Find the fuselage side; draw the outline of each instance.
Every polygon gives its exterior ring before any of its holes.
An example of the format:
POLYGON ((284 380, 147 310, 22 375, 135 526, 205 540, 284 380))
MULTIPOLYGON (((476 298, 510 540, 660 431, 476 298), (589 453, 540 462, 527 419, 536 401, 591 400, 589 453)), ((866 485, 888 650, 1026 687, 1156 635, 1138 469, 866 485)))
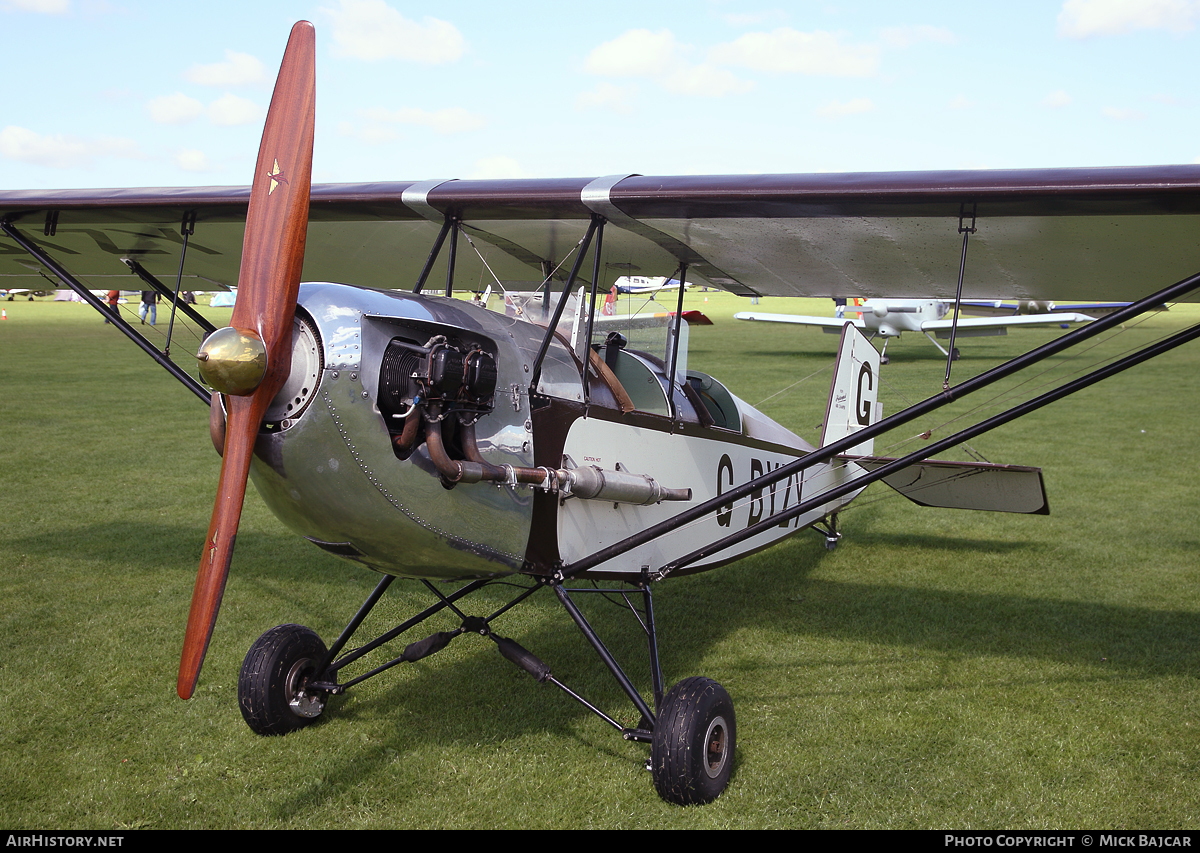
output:
MULTIPOLYGON (((641 353, 620 351, 616 372, 603 369, 593 353, 586 406, 581 363, 563 339, 553 338, 532 397, 529 388, 531 369, 545 334, 544 327, 457 300, 312 282, 301 287, 298 314, 320 352, 315 383, 293 382, 282 415, 260 433, 251 477, 269 507, 291 529, 326 550, 397 576, 450 579, 526 572, 545 575, 808 452, 813 448, 738 399, 705 374, 682 375, 668 397, 666 370, 660 361, 641 353), (400 438, 400 426, 412 408, 393 403, 397 371, 388 369, 390 347, 416 351, 437 339, 495 361, 495 392, 470 425, 478 457, 492 466, 600 471, 651 478, 665 489, 691 490, 691 499, 638 503, 597 499, 520 482, 446 482, 426 441, 400 438), (621 384, 648 383, 633 394, 658 412, 634 409, 621 384)), ((627 577, 664 563, 811 496, 816 486, 853 474, 818 466, 727 508, 598 567, 593 575, 627 577)), ((833 507, 823 507, 695 566, 693 571, 711 567, 768 544, 815 521, 833 507)), ((447 420, 436 428, 452 456, 465 454, 465 431, 447 420)))

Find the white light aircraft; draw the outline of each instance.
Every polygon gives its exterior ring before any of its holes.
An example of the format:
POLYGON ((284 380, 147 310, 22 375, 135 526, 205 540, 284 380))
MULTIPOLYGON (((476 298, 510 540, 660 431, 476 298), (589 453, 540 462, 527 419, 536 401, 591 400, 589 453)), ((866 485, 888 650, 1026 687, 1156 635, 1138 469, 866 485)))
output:
POLYGON ((1010 315, 984 318, 954 319, 954 301, 935 299, 867 299, 861 307, 853 309, 861 312, 861 318, 834 318, 749 311, 735 313, 738 320, 796 324, 819 327, 825 332, 836 333, 848 324, 882 338, 881 363, 887 364, 889 360, 886 351, 889 341, 907 331, 923 333, 942 354, 958 359, 958 348, 948 351, 934 337, 950 338, 952 331, 959 337, 1006 335, 1009 326, 1060 325, 1090 322, 1094 317, 1078 312, 1064 312, 1010 315))
POLYGON ((733 772, 737 728, 732 699, 716 681, 692 675, 664 688, 651 589, 665 578, 712 569, 811 526, 836 545, 838 510, 877 478, 929 506, 1045 513, 1046 499, 1038 469, 926 460, 964 441, 1200 335, 1194 327, 895 460, 871 456, 875 437, 986 387, 1163 302, 1175 301, 1200 287, 1200 166, 868 175, 787 175, 435 181, 310 185, 316 78, 314 30, 305 21, 294 26, 270 106, 252 187, 0 192, 0 278, 10 284, 48 275, 74 290, 206 404, 221 473, 185 632, 176 692, 186 700, 195 689, 226 585, 248 477, 280 521, 316 547, 381 574, 377 588, 330 646, 310 629, 288 624, 269 629, 248 651, 238 681, 238 707, 254 732, 280 735, 311 723, 360 682, 473 637, 606 721, 624 739, 649 744, 653 785, 672 804, 704 803, 720 795, 733 772), (886 418, 879 403, 879 353, 852 324, 842 330, 820 446, 813 447, 689 364, 682 286, 674 311, 628 323, 600 312, 608 251, 623 263, 747 295, 809 296, 875 291, 890 299, 954 277, 953 252, 968 214, 974 223, 973 281, 1010 282, 1010 294, 964 290, 963 297, 1139 299, 1129 306, 886 418), (195 360, 161 350, 91 292, 86 282, 117 273, 171 296, 189 276, 239 290, 228 328, 217 329, 177 300, 163 300, 209 333, 196 356, 205 384, 194 379, 195 360), (557 600, 632 705, 622 720, 580 695, 548 663, 500 631, 509 610, 537 593, 557 600), (639 690, 577 604, 597 591, 625 604, 648 647, 650 685, 639 690), (395 578, 406 578, 429 593, 430 606, 372 640, 355 634, 395 578), (496 311, 453 297, 456 281, 541 281, 541 287, 496 311), (436 616, 444 626, 400 647, 392 643, 436 616), (517 588, 499 610, 471 594, 517 588), (433 270, 445 270, 444 285, 431 294, 433 270), (154 272, 177 275, 173 289, 154 272))
POLYGON ((665 291, 677 290, 682 284, 678 279, 664 276, 649 277, 643 276, 621 276, 616 279, 615 284, 618 294, 655 294, 665 291))

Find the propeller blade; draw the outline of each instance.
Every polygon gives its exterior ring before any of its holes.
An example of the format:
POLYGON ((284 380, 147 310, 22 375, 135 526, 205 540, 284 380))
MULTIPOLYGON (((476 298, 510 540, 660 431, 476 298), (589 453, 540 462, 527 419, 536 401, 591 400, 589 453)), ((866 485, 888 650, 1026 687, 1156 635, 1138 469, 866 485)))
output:
POLYGON ((280 69, 264 129, 248 209, 237 297, 229 331, 242 342, 260 341, 266 359, 261 381, 222 387, 228 411, 222 465, 217 495, 193 594, 177 683, 178 696, 187 700, 193 694, 221 603, 239 521, 256 437, 269 404, 285 382, 290 369, 293 320, 304 253, 310 192, 315 110, 315 30, 309 22, 301 21, 293 27, 280 69))

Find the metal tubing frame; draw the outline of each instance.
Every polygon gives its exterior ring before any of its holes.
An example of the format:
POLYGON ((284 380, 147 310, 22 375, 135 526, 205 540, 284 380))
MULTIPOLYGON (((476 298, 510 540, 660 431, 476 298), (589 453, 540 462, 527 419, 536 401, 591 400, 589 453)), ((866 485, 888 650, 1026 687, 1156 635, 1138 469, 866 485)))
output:
POLYGON ((329 650, 319 669, 322 674, 326 671, 357 629, 369 614, 380 598, 395 579, 393 575, 385 575, 366 600, 329 650))
POLYGON ((554 589, 555 593, 572 619, 598 654, 602 661, 645 720, 652 726, 656 723, 655 713, 651 710, 623 670, 613 657, 561 584, 555 584, 554 589))
MULTIPOLYGON (((447 607, 464 623, 470 618, 455 606, 455 602, 484 587, 496 583, 495 579, 479 579, 466 584, 448 595, 444 595, 426 580, 423 584, 439 598, 435 603, 371 641, 338 658, 338 656, 396 578, 388 574, 376 586, 328 651, 319 669, 320 675, 310 686, 332 694, 338 694, 407 660, 401 655, 344 682, 337 681, 337 673, 347 665, 356 661, 447 607)), ((642 715, 641 725, 654 726, 655 715, 562 586, 555 586, 555 591, 568 613, 642 715)), ((661 707, 663 690, 656 643, 656 633, 649 579, 645 576, 638 586, 643 594, 646 611, 644 626, 648 639, 655 708, 661 707)), ((647 740, 647 730, 625 727, 551 674, 547 680, 620 732, 628 739, 647 740)), ((491 622, 545 586, 538 584, 527 588, 512 600, 485 617, 475 618, 486 626, 483 633, 490 634, 491 622)), ((606 588, 576 592, 610 592, 606 588)), ((468 629, 460 627, 452 634, 456 636, 468 629)))
POLYGON ((1200 287, 1200 272, 1097 320, 1089 323, 1035 349, 901 411, 838 441, 820 448, 796 460, 693 507, 578 561, 556 573, 557 580, 571 578, 704 516, 765 486, 788 478, 815 464, 829 461, 865 441, 911 421, 1099 334, 1165 302, 1170 302, 1200 287))
POLYGON ((194 231, 196 212, 193 210, 185 212, 181 225, 181 234, 183 240, 177 278, 172 304, 171 314, 168 326, 167 336, 163 351, 165 355, 169 356, 174 323, 179 304, 178 300, 181 287, 186 254, 190 238, 194 231))
MULTIPOLYGON (((480 579, 469 583, 447 596, 443 596, 436 602, 409 619, 364 645, 327 664, 322 672, 322 676, 334 674, 347 665, 357 660, 444 609, 455 601, 489 584, 491 579, 480 579)), ((350 624, 356 629, 377 602, 387 586, 381 581, 350 624)), ((403 658, 397 658, 360 676, 338 685, 343 690, 404 661, 403 658)), ((353 631, 349 625, 335 646, 338 651, 351 638, 353 631)))
POLYGON ((119 313, 112 311, 88 289, 52 258, 18 231, 8 219, 0 219, 0 228, 29 254, 45 266, 59 279, 102 315, 107 318, 124 334, 162 367, 207 405, 211 405, 211 392, 148 342, 120 317, 119 313))
MULTIPOLYGON (((976 207, 972 203, 972 221, 970 227, 964 227, 963 222, 966 215, 966 205, 962 204, 960 208, 958 231, 963 235, 959 270, 954 308, 954 314, 951 325, 949 346, 946 352, 947 360, 946 370, 943 385, 943 390, 948 389, 955 346, 957 328, 959 317, 967 254, 969 235, 976 232, 976 207)), ((932 341, 932 336, 925 334, 932 341)))
POLYGON ((585 411, 590 404, 590 391, 589 374, 590 352, 594 325, 594 318, 599 281, 602 273, 602 253, 603 237, 605 220, 601 219, 595 238, 596 244, 593 256, 593 272, 586 332, 584 342, 584 351, 577 354, 581 362, 581 381, 583 388, 583 399, 585 411))
POLYGON ((451 298, 453 294, 453 287, 456 263, 458 237, 461 220, 456 216, 449 219, 451 225, 450 238, 450 244, 444 296, 447 298, 451 298))
POLYGON ((647 572, 640 585, 642 590, 646 617, 646 630, 655 706, 659 710, 662 706, 664 688, 657 646, 657 636, 650 583, 647 572))
POLYGON ((677 301, 677 308, 673 324, 671 328, 671 353, 667 394, 672 420, 676 420, 678 416, 675 400, 675 381, 679 354, 684 295, 686 282, 687 263, 681 263, 679 269, 679 291, 677 301))
POLYGON ((421 293, 425 283, 440 252, 446 237, 452 226, 453 218, 452 214, 446 214, 442 226, 412 292, 416 294, 421 293))
MULTIPOLYGON (((123 262, 127 265, 132 272, 156 290, 166 296, 171 296, 171 290, 136 260, 132 258, 122 258, 123 262)), ((183 313, 196 323, 208 334, 216 331, 216 327, 206 318, 197 312, 184 302, 178 306, 183 313)))
POLYGON ((624 599, 626 607, 634 614, 647 637, 649 662, 656 709, 661 707, 663 694, 663 682, 657 647, 657 633, 653 605, 651 581, 648 570, 643 569, 642 577, 636 585, 643 595, 644 618, 629 600, 627 592, 603 587, 589 587, 563 588, 566 593, 599 594, 605 596, 616 591, 624 599))
MULTIPOLYGON (((566 304, 568 294, 574 283, 597 228, 602 227, 603 218, 593 213, 589 226, 570 273, 564 285, 559 301, 549 322, 539 350, 534 362, 529 385, 529 393, 535 393, 539 381, 543 362, 566 304)), ((549 285, 547 281, 547 294, 549 285)), ((544 298, 543 307, 546 303, 544 298)))

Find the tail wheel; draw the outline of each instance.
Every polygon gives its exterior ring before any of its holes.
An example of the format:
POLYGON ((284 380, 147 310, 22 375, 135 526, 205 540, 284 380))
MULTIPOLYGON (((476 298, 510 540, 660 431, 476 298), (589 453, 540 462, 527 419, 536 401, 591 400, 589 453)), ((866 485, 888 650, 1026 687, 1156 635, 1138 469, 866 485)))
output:
POLYGON ((285 734, 309 724, 324 711, 325 694, 308 690, 308 682, 319 675, 317 670, 327 653, 326 645, 314 631, 300 625, 288 624, 275 627, 263 634, 248 651, 239 676, 238 691, 239 707, 249 727, 258 734, 267 735, 285 734))
POLYGON ((720 683, 704 677, 690 677, 676 684, 666 694, 654 731, 651 749, 651 766, 655 787, 665 801, 680 805, 704 804, 717 798, 726 788, 733 768, 736 736, 736 725, 732 700, 720 683))

